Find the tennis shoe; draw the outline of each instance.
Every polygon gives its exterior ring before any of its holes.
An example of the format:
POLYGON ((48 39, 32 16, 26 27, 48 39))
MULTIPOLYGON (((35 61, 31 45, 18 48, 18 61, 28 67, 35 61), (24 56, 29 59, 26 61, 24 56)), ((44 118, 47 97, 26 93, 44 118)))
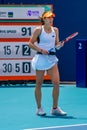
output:
POLYGON ((36 113, 37 115, 41 116, 45 116, 46 114, 43 110, 42 108, 39 108, 36 113))
POLYGON ((53 115, 60 116, 64 116, 68 114, 62 110, 62 109, 58 107, 59 108, 53 109, 52 108, 51 114, 53 115))

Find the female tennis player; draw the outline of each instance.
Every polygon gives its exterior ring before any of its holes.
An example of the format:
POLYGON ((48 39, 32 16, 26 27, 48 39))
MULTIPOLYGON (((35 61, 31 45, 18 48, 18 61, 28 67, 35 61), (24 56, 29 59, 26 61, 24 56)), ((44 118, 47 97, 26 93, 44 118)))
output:
POLYGON ((42 116, 46 115, 42 107, 41 100, 42 96, 41 87, 42 86, 45 72, 46 70, 48 75, 49 75, 53 85, 52 97, 53 99, 52 103, 52 107, 51 114, 56 115, 66 115, 66 112, 65 112, 59 108, 58 104, 59 92, 59 87, 60 79, 58 67, 58 63, 57 65, 58 60, 55 54, 55 47, 59 45, 60 45, 61 48, 64 44, 59 42, 59 32, 57 27, 53 27, 53 20, 55 16, 55 14, 53 12, 49 11, 48 12, 44 12, 42 15, 41 20, 42 25, 36 28, 35 29, 29 41, 29 47, 37 51, 37 53, 34 57, 32 61, 32 66, 35 71, 36 69, 36 82, 35 93, 35 97, 37 105, 37 110, 36 114, 42 116), (51 49, 52 48, 54 49, 51 49))

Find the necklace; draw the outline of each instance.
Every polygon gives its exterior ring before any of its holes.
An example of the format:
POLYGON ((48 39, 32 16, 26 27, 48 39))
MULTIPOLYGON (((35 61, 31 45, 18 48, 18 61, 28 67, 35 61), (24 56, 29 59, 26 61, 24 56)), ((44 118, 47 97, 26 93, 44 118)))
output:
POLYGON ((50 33, 52 31, 51 27, 49 28, 44 28, 45 32, 50 33))

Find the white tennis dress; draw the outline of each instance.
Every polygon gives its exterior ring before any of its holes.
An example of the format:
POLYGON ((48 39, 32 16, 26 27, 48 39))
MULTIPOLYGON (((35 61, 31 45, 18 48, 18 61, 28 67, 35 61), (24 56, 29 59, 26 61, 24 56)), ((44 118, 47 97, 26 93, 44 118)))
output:
MULTIPOLYGON (((39 54, 35 54, 35 55, 32 60, 31 65, 32 63, 32 68, 35 70, 47 70, 54 66, 58 61, 57 57, 55 56, 57 55, 49 55, 39 54)), ((39 35, 40 41, 39 43, 36 43, 37 46, 42 49, 49 51, 49 50, 53 52, 55 52, 55 39, 56 35, 54 30, 52 26, 52 30, 51 33, 46 33, 43 26, 42 25, 42 30, 40 36, 39 35)))

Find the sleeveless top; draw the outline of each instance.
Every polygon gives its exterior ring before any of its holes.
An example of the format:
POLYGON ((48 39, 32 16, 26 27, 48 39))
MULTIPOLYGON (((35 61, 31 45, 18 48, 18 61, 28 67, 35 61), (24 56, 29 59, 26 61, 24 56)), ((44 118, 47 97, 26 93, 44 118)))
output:
MULTIPOLYGON (((31 64, 33 69, 36 70, 47 70, 54 66, 58 61, 57 57, 55 56, 57 55, 49 55, 39 54, 35 54, 35 55, 32 60, 31 64)), ((41 33, 39 37, 40 38, 40 42, 39 43, 35 43, 35 45, 42 49, 53 52, 55 52, 55 40, 56 36, 55 31, 52 26, 52 30, 51 33, 46 33, 43 26, 42 27, 41 33)))
POLYGON ((51 33, 46 33, 43 26, 42 25, 41 35, 40 33, 39 39, 40 39, 39 43, 35 44, 40 48, 48 51, 53 48, 55 52, 55 40, 56 36, 55 31, 52 26, 51 29, 52 29, 51 33))

